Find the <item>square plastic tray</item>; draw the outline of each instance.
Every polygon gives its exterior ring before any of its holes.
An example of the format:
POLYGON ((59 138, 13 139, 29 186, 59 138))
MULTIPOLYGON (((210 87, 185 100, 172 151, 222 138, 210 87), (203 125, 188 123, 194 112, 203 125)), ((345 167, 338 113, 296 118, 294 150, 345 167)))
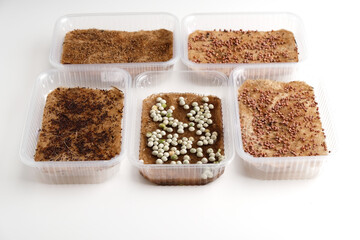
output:
POLYGON ((39 173, 45 181, 55 183, 93 183, 102 182, 112 176, 118 169, 119 163, 125 157, 127 138, 127 127, 128 105, 129 93, 128 89, 131 79, 130 75, 126 72, 121 70, 94 71, 72 71, 50 70, 41 74, 38 78, 34 86, 31 100, 29 104, 29 108, 25 127, 23 133, 20 150, 20 156, 23 163, 31 167, 39 173), (34 158, 40 127, 41 129, 43 113, 47 96, 50 92, 58 87, 83 87, 103 89, 110 89, 113 85, 124 92, 125 97, 122 124, 122 140, 121 153, 117 156, 110 160, 82 161, 52 162, 36 162, 34 158))
POLYGON ((200 74, 197 72, 190 72, 185 71, 181 72, 149 72, 143 73, 137 76, 133 83, 131 125, 131 137, 128 151, 130 161, 137 167, 142 175, 150 181, 162 185, 199 185, 208 183, 213 181, 222 175, 227 164, 232 160, 234 156, 232 128, 232 111, 229 94, 230 92, 229 85, 229 81, 226 76, 220 73, 207 71, 200 74), (180 165, 160 164, 144 164, 139 162, 140 133, 141 127, 141 117, 143 100, 150 95, 158 93, 171 93, 169 92, 186 93, 193 93, 203 95, 214 95, 220 98, 222 102, 222 106, 224 134, 225 159, 218 164, 184 164, 180 165), (206 171, 210 171, 212 176, 205 179, 201 175, 206 171))
POLYGON ((236 125, 235 147, 238 154, 243 161, 245 168, 251 177, 263 179, 305 179, 312 178, 318 175, 323 166, 324 162, 333 154, 335 146, 335 139, 328 109, 326 103, 326 97, 321 86, 321 82, 315 77, 307 72, 303 69, 298 69, 295 71, 292 69, 278 67, 278 68, 259 69, 254 67, 245 69, 240 67, 234 70, 231 75, 231 79, 233 86, 233 96, 234 110, 236 117, 234 121, 236 125), (295 81, 303 81, 314 88, 315 99, 318 103, 320 118, 322 126, 325 130, 327 148, 332 152, 327 155, 319 156, 280 157, 254 157, 244 151, 241 134, 239 109, 238 100, 238 88, 248 79, 268 79, 285 82, 295 81))
POLYGON ((189 68, 195 70, 213 70, 220 71, 228 75, 235 68, 239 66, 247 67, 254 65, 260 68, 266 68, 270 66, 279 66, 293 68, 298 63, 270 63, 248 64, 235 64, 231 63, 223 64, 199 63, 194 63, 188 59, 188 36, 193 32, 197 30, 208 30, 212 31, 215 29, 250 30, 267 31, 285 29, 293 32, 298 47, 299 57, 299 62, 304 61, 307 57, 307 52, 305 42, 305 34, 303 24, 299 17, 290 13, 200 13, 189 15, 183 18, 181 26, 181 61, 189 68))
POLYGON ((97 70, 105 68, 112 68, 117 67, 128 71, 133 76, 145 71, 162 70, 171 69, 178 59, 180 54, 179 33, 179 21, 175 16, 167 13, 103 13, 101 14, 78 14, 66 15, 57 20, 53 35, 52 45, 49 58, 51 64, 58 69, 66 69, 75 70, 84 69, 97 70), (76 29, 88 29, 91 28, 95 28, 105 30, 137 31, 144 30, 149 30, 166 29, 173 32, 173 56, 168 62, 129 63, 97 64, 63 64, 60 62, 62 53, 62 46, 66 33, 76 29))

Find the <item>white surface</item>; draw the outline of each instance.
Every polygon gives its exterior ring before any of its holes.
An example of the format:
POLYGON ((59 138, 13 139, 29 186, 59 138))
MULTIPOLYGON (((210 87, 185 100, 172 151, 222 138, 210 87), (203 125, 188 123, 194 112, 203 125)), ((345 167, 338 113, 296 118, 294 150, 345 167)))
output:
MULTIPOLYGON (((170 1, 116 1, 64 0, 55 2, 47 1, 19 1, 1 0, 0 5, 0 27, 1 31, 0 46, 0 77, 2 85, 0 89, 1 122, 0 127, 0 142, 2 157, 0 161, 0 239, 150 239, 356 239, 360 238, 358 217, 360 213, 359 176, 360 158, 358 153, 359 119, 359 83, 358 74, 360 50, 358 46, 359 36, 358 25, 360 18, 354 1, 344 1, 332 5, 327 1, 233 1, 207 1, 206 5, 200 2, 183 0, 169 5, 170 1), (70 13, 91 12, 123 12, 128 11, 168 11, 181 18, 190 13, 197 12, 232 11, 287 11, 296 13, 303 19, 307 33, 308 59, 312 66, 320 72, 329 97, 328 101, 333 113, 333 120, 338 136, 338 154, 327 163, 322 175, 315 179, 302 181, 262 181, 246 177, 238 159, 234 160, 221 178, 209 185, 197 187, 162 187, 153 185, 144 180, 128 161, 124 161, 118 174, 107 183, 91 185, 52 185, 40 183, 20 161, 18 151, 28 102, 33 84, 39 73, 51 67, 48 59, 52 33, 55 21, 59 16, 70 13)), ((182 68, 181 63, 175 68, 182 68)))

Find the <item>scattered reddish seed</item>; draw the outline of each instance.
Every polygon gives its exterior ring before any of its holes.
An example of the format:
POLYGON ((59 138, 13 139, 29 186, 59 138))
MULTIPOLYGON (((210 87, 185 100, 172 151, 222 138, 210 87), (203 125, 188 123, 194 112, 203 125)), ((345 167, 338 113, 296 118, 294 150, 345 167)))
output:
POLYGON ((267 63, 276 62, 298 62, 298 57, 297 48, 295 40, 292 35, 288 34, 287 38, 292 38, 292 40, 285 41, 284 36, 284 30, 266 32, 235 30, 230 29, 228 30, 215 29, 211 32, 207 31, 197 31, 190 35, 188 48, 190 57, 192 51, 199 56, 199 61, 203 63, 246 63, 263 62, 267 63), (192 47, 200 41, 202 48, 192 47), (225 38, 220 38, 221 36, 225 36, 225 38))
POLYGON ((313 89, 304 83, 296 82, 284 83, 285 87, 275 90, 260 84, 255 84, 256 81, 267 81, 267 85, 271 80, 247 80, 239 90, 238 100, 239 104, 244 106, 247 112, 252 114, 251 127, 241 125, 244 150, 255 157, 272 156, 298 156, 321 155, 326 154, 327 150, 324 131, 321 125, 317 104, 314 97, 313 89), (245 134, 251 131, 251 134, 245 134))

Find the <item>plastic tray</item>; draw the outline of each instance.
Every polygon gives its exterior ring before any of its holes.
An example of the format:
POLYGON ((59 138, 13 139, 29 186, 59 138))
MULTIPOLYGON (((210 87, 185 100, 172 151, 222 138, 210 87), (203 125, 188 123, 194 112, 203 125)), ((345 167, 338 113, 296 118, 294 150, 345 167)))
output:
POLYGON ((324 162, 333 154, 335 146, 335 139, 329 113, 326 103, 326 98, 320 83, 315 76, 310 75, 303 69, 292 70, 287 68, 273 68, 265 69, 250 68, 244 69, 240 67, 234 70, 231 75, 231 79, 233 86, 233 96, 234 110, 236 117, 235 121, 236 127, 235 147, 238 154, 243 161, 245 168, 251 177, 263 179, 305 179, 312 178, 318 175, 323 166, 324 162), (254 157, 244 151, 241 134, 240 123, 238 100, 238 89, 246 79, 269 79, 279 81, 288 82, 297 80, 305 82, 314 88, 315 98, 318 103, 319 111, 323 129, 325 129, 326 141, 328 148, 332 153, 322 156, 285 157, 254 157))
POLYGON ((131 78, 127 72, 120 70, 94 71, 72 71, 50 70, 41 74, 38 78, 33 89, 32 97, 30 103, 25 127, 22 138, 20 150, 20 156, 23 163, 31 167, 42 176, 44 181, 55 183, 95 183, 104 181, 113 175, 118 170, 119 162, 125 157, 127 138, 127 130, 128 102, 129 94, 128 89, 131 78), (34 158, 38 137, 39 129, 41 128, 43 113, 47 96, 50 92, 58 87, 84 87, 104 89, 109 89, 114 86, 123 91, 125 95, 122 125, 122 140, 121 153, 117 156, 110 160, 89 161, 47 162, 36 162, 34 158))
POLYGON ((74 70, 83 69, 91 69, 89 70, 118 67, 128 71, 133 76, 145 71, 162 70, 171 69, 178 59, 180 54, 179 33, 179 21, 175 16, 167 13, 103 13, 101 14, 74 14, 64 16, 57 20, 55 26, 49 60, 53 66, 59 69, 65 68, 74 70), (88 29, 93 28, 108 30, 134 31, 145 30, 154 30, 163 28, 173 32, 173 58, 166 62, 132 63, 95 64, 61 64, 62 46, 66 33, 75 29, 88 29))
POLYGON ((270 63, 248 64, 236 64, 230 63, 226 64, 194 63, 188 59, 188 36, 193 32, 197 30, 212 30, 217 29, 250 30, 267 31, 285 29, 293 32, 298 46, 299 58, 299 63, 305 60, 307 56, 305 41, 305 36, 303 24, 299 17, 291 13, 199 13, 188 15, 182 20, 181 31, 181 61, 189 68, 195 70, 213 70, 220 71, 228 75, 235 68, 239 66, 248 67, 252 65, 265 69, 269 66, 279 66, 293 68, 298 63, 270 63))
POLYGON ((143 176, 152 182, 163 185, 197 185, 206 184, 213 181, 222 175, 226 166, 234 157, 231 116, 232 112, 230 107, 229 86, 229 81, 226 76, 220 73, 207 71, 203 73, 182 71, 183 72, 148 72, 138 75, 133 82, 132 105, 133 110, 131 117, 133 119, 131 129, 131 137, 129 147, 129 158, 133 164, 137 167, 143 176), (140 131, 141 127, 142 101, 147 97, 153 94, 160 93, 169 93, 167 92, 189 93, 193 93, 205 95, 214 95, 219 97, 222 101, 224 135, 225 159, 218 164, 185 164, 179 165, 161 164, 144 164, 139 162, 140 131), (206 171, 211 171, 214 177, 204 179, 200 176, 206 171))

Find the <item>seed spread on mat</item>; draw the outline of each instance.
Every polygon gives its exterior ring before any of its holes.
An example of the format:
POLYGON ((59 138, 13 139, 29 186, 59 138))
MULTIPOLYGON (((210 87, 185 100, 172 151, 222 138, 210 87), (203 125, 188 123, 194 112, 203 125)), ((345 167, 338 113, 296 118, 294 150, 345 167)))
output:
MULTIPOLYGON (((205 164, 218 163, 224 160, 222 123, 215 123, 213 114, 221 109, 220 99, 212 96, 200 96, 191 94, 199 100, 188 101, 186 95, 176 94, 176 96, 167 93, 167 96, 153 98, 154 102, 148 109, 149 122, 156 127, 145 133, 146 135, 146 147, 151 149, 151 153, 153 162, 145 161, 145 163, 165 164, 205 164), (165 98, 169 98, 170 95, 172 99, 172 106, 165 98), (222 142, 218 142, 220 136, 222 142), (180 116, 183 120, 178 120, 180 116), (215 105, 220 108, 216 109, 215 105)), ((141 157, 140 163, 144 163, 144 161, 141 157)))

